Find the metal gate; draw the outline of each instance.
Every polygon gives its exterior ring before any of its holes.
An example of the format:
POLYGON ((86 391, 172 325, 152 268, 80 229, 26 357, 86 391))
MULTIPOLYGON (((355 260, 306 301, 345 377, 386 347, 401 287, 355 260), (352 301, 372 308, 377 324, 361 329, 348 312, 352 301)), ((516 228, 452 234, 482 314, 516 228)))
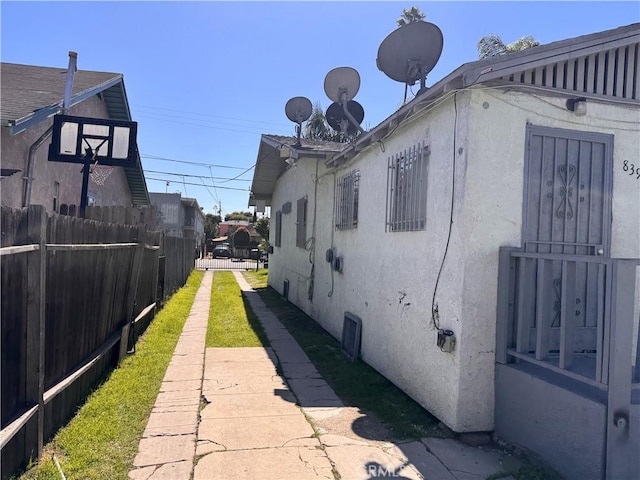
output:
POLYGON ((195 268, 201 270, 257 270, 260 268, 267 268, 268 262, 262 259, 247 258, 241 257, 236 258, 230 257, 220 257, 216 258, 209 257, 200 258, 195 260, 195 268))
POLYGON ((631 396, 631 365, 632 337, 633 285, 634 264, 610 259, 613 136, 601 134, 539 127, 529 125, 527 129, 527 152, 525 162, 522 251, 511 255, 515 273, 512 303, 515 337, 510 351, 516 359, 543 362, 567 375, 600 385, 608 391, 606 478, 618 478, 631 470, 634 461, 631 450, 638 434, 637 426, 630 426, 631 396), (618 278, 625 278, 630 285, 619 285, 618 278))
MULTIPOLYGON (((610 258, 610 239, 611 211, 610 201, 612 136, 528 126, 527 155, 525 170, 525 193, 523 231, 523 247, 525 252, 577 256, 597 256, 610 258)), ((532 289, 529 306, 532 316, 529 339, 531 349, 538 334, 538 323, 543 321, 543 352, 538 349, 538 356, 559 353, 562 320, 572 323, 576 344, 574 350, 558 360, 562 369, 574 360, 572 353, 595 354, 598 337, 597 326, 603 321, 604 270, 601 263, 583 262, 569 264, 557 261, 540 261, 527 272, 532 289), (575 303, 575 308, 567 309, 563 320, 563 302, 575 303)))

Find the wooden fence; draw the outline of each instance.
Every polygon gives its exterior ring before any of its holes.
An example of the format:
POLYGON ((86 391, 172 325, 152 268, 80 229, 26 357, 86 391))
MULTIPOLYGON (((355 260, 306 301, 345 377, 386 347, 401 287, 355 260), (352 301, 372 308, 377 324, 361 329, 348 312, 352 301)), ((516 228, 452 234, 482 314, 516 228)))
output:
POLYGON ((184 284, 194 264, 193 254, 195 246, 193 240, 169 237, 141 226, 111 224, 58 215, 47 217, 42 205, 19 210, 2 207, 0 217, 2 228, 0 255, 2 259, 0 296, 1 300, 1 385, 0 426, 1 470, 3 479, 21 469, 29 460, 39 457, 43 443, 68 421, 91 390, 133 346, 137 337, 146 327, 165 298, 184 284))

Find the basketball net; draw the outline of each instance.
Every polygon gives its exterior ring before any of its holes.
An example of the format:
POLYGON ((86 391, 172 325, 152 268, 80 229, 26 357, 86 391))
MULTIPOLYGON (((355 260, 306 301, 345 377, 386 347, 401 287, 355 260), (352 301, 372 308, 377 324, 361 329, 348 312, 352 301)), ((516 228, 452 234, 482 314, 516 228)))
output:
POLYGON ((100 185, 104 185, 106 181, 113 171, 114 167, 110 166, 96 164, 91 167, 90 174, 91 179, 95 184, 100 185))

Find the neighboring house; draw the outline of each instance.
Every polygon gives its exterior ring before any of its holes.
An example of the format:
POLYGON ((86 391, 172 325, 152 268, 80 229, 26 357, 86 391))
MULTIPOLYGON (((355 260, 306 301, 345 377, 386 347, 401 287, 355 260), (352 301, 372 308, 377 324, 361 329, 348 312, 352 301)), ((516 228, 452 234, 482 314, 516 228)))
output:
POLYGON ((229 221, 219 222, 219 237, 227 236, 233 233, 233 231, 239 227, 248 227, 250 224, 250 222, 245 220, 227 220, 229 221))
POLYGON ((192 198, 182 197, 180 193, 161 193, 151 192, 149 195, 152 204, 159 213, 161 218, 159 228, 169 235, 182 238, 192 238, 196 240, 196 248, 200 252, 205 239, 204 228, 204 215, 196 199, 192 198))
POLYGON ((212 240, 212 244, 214 245, 222 243, 228 243, 233 249, 234 255, 241 256, 248 256, 251 248, 257 247, 262 238, 257 232, 254 227, 249 221, 243 220, 230 220, 219 223, 219 237, 212 240), (249 241, 249 245, 238 245, 234 238, 236 233, 245 229, 248 234, 249 241))
MULTIPOLYGON (((61 113, 67 69, 7 63, 2 63, 0 67, 1 89, 1 159, 2 173, 0 198, 2 206, 23 207, 32 204, 43 204, 48 212, 75 212, 80 203, 82 183, 82 166, 78 164, 53 162, 48 162, 48 148, 51 141, 50 136, 44 138, 42 143, 38 141, 52 124, 54 114, 61 113), (32 175, 28 174, 31 165, 32 175)), ((132 121, 122 74, 76 70, 68 115, 85 117, 132 121)), ((90 179, 88 186, 88 206, 136 206, 149 204, 149 197, 139 155, 133 167, 114 167, 104 185, 100 186, 90 179)))
POLYGON ((262 135, 249 206, 264 202, 271 207, 269 284, 339 339, 352 334, 361 319, 361 357, 456 432, 493 431, 506 440, 535 452, 569 478, 640 478, 640 355, 638 348, 640 309, 640 23, 617 29, 553 43, 502 56, 464 64, 336 153, 336 144, 294 146, 295 139, 262 135))

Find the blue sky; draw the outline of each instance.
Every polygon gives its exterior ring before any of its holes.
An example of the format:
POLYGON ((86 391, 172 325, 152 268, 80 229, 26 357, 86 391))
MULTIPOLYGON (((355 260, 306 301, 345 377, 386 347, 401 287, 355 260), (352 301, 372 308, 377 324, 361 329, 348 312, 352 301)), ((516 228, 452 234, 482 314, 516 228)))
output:
POLYGON ((1 61, 63 68, 67 66, 69 49, 78 52, 78 69, 123 73, 133 119, 138 122, 138 142, 150 192, 181 192, 183 196, 195 197, 208 214, 221 202, 223 214, 246 209, 261 133, 294 135, 294 126, 285 116, 284 107, 289 97, 305 96, 325 109, 331 104, 323 89, 324 76, 334 67, 349 66, 358 70, 362 85, 355 99, 365 108, 364 128, 370 130, 401 106, 405 87, 385 76, 376 66, 377 49, 384 38, 396 28, 395 21, 405 7, 418 6, 443 32, 444 46, 441 58, 426 80, 429 86, 462 64, 477 59, 476 43, 484 34, 499 34, 506 44, 531 33, 542 44, 640 22, 639 2, 469 2, 447 1, 425 2, 240 2, 15 2, 1 1, 1 61))

